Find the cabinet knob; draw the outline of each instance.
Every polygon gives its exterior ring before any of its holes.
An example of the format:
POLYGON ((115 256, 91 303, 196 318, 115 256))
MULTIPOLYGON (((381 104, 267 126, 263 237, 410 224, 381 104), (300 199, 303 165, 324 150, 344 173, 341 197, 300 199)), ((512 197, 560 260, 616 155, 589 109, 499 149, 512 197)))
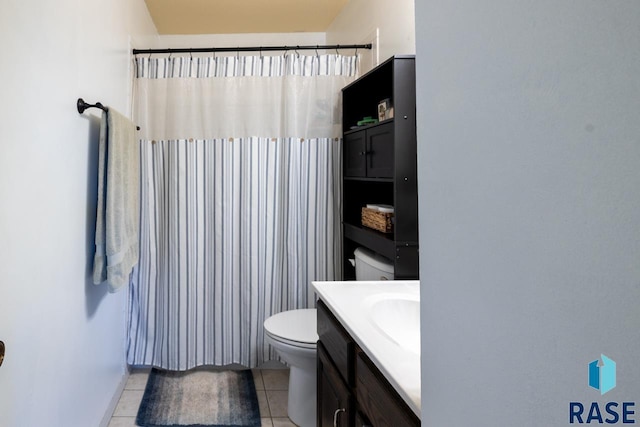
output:
POLYGON ((339 415, 341 412, 345 412, 347 410, 344 408, 339 408, 341 409, 337 409, 334 413, 333 421, 333 425, 334 427, 338 427, 338 423, 339 415))

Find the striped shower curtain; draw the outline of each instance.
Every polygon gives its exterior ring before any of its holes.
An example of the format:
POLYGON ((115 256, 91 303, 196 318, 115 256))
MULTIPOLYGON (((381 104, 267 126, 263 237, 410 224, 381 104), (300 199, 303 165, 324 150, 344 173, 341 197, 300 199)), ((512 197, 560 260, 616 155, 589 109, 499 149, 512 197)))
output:
POLYGON ((150 365, 173 370, 185 370, 196 366, 238 364, 253 367, 276 356, 264 341, 263 320, 280 311, 313 306, 315 297, 309 287, 311 280, 332 280, 340 276, 340 96, 340 88, 354 80, 358 58, 338 55, 290 55, 273 57, 243 56, 195 58, 137 58, 134 91, 134 115, 141 127, 141 226, 140 261, 132 277, 129 289, 128 332, 128 364, 150 365))

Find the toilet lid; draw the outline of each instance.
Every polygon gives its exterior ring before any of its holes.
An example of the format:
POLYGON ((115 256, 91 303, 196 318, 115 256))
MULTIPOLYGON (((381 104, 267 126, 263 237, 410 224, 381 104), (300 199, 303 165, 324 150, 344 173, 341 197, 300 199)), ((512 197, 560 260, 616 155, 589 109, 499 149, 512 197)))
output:
POLYGON ((318 342, 317 327, 317 313, 316 309, 299 309, 282 312, 274 315, 265 320, 264 325, 266 332, 273 337, 281 341, 290 342, 294 345, 298 343, 308 346, 310 344, 314 345, 318 342))

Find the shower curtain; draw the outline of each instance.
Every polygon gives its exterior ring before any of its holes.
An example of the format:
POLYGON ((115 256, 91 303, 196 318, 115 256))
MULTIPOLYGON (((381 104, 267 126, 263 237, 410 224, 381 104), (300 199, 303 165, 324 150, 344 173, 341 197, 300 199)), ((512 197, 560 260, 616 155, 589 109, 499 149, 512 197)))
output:
POLYGON ((280 311, 314 306, 314 294, 309 288, 311 280, 332 280, 340 277, 340 224, 341 88, 355 79, 358 61, 357 56, 329 55, 305 56, 291 53, 283 56, 258 56, 135 58, 136 76, 134 87, 134 118, 140 126, 141 183, 140 260, 129 285, 128 336, 128 364, 150 365, 172 370, 185 370, 196 366, 239 364, 252 367, 277 356, 264 341, 263 323, 266 318, 280 311))

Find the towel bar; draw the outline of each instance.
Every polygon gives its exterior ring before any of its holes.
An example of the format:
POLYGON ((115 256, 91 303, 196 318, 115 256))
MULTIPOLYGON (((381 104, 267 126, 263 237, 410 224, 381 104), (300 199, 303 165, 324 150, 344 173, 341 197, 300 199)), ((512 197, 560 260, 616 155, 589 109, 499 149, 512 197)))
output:
MULTIPOLYGON (((83 114, 86 109, 91 108, 98 108, 106 112, 108 112, 108 108, 103 105, 99 102, 94 104, 90 104, 86 102, 81 98, 78 98, 77 102, 76 104, 78 113, 83 114)), ((136 126, 136 130, 140 130, 140 126, 136 126)))

